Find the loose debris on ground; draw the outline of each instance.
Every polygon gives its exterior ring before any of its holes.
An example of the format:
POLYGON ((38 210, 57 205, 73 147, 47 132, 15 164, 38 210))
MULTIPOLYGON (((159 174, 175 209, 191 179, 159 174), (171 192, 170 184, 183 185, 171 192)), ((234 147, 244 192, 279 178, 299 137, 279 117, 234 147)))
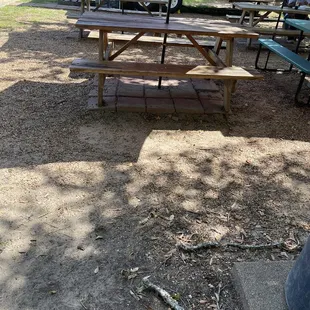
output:
MULTIPOLYGON (((79 57, 97 58, 97 41, 77 39, 78 31, 62 15, 58 20, 37 22, 28 28, 1 32, 0 41, 2 62, 0 88, 0 126, 1 130, 0 171, 0 252, 2 308, 7 309, 60 309, 136 309, 161 310, 169 307, 164 298, 185 309, 209 309, 236 310, 240 308, 231 277, 231 268, 235 262, 263 260, 291 260, 296 258, 310 231, 309 215, 310 135, 309 109, 294 107, 293 97, 298 81, 298 74, 282 75, 266 73, 264 82, 245 81, 238 83, 233 99, 233 114, 226 120, 220 114, 198 118, 187 115, 146 115, 123 113, 90 113, 85 109, 92 75, 70 76, 68 66, 73 59, 79 57), (158 296, 151 290, 138 291, 141 281, 148 276, 155 283, 158 296)), ((161 48, 136 45, 119 60, 156 62, 161 48)), ((167 49, 166 62, 205 64, 197 52, 188 48, 167 49)), ((238 65, 253 67, 256 51, 246 49, 244 41, 238 40, 233 61, 238 65)), ((275 57, 270 57, 274 64, 280 66, 275 57)))

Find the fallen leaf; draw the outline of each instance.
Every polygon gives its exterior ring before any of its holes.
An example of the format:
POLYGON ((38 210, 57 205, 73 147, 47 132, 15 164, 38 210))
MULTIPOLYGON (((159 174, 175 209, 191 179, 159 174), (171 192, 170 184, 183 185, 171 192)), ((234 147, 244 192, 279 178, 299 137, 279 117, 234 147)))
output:
POLYGON ((130 274, 128 277, 128 280, 133 279, 137 277, 137 274, 136 273, 132 273, 134 274, 130 274))
POLYGON ((171 250, 165 254, 165 258, 166 257, 172 256, 175 252, 176 254, 176 249, 173 249, 171 250))
POLYGON ((77 248, 78 249, 82 251, 84 251, 84 247, 82 245, 78 245, 77 248))
POLYGON ((175 293, 174 295, 173 293, 171 297, 175 300, 177 301, 180 300, 181 296, 180 293, 175 293))
POLYGON ((48 294, 52 294, 51 295, 58 293, 54 290, 52 290, 48 292, 50 293, 48 294))
POLYGON ((140 221, 139 222, 140 225, 143 225, 147 223, 147 222, 150 218, 151 217, 146 217, 146 218, 140 221))
POLYGON ((219 301, 219 294, 218 293, 214 293, 217 301, 219 301))
POLYGON ((200 300, 199 303, 202 304, 206 304, 208 301, 204 299, 205 300, 200 300))
POLYGON ((181 258, 185 263, 185 261, 187 258, 187 256, 185 254, 181 253, 181 258))
POLYGON ((100 235, 96 237, 95 240, 103 239, 103 236, 100 236, 100 235))
POLYGON ((138 271, 139 269, 139 267, 135 267, 135 268, 130 269, 130 272, 134 273, 138 271))
POLYGON ((96 275, 99 271, 99 266, 95 268, 97 269, 94 270, 94 272, 96 275))

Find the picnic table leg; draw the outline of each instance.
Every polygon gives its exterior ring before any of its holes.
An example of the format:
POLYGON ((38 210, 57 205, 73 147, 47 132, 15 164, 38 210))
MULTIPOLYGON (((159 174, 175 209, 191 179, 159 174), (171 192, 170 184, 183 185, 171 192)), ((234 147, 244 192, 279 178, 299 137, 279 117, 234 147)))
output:
POLYGON ((89 10, 90 12, 90 1, 92 0, 86 0, 87 2, 87 8, 86 6, 88 12, 89 10))
MULTIPOLYGON (((231 67, 233 63, 233 54, 234 42, 234 38, 232 38, 226 41, 226 58, 225 62, 228 67, 231 67)), ((232 94, 234 91, 235 93, 236 87, 237 80, 235 80, 233 81, 232 82, 231 90, 232 94)))
POLYGON ((232 66, 233 58, 234 39, 235 38, 231 38, 226 41, 226 57, 225 62, 226 66, 230 67, 232 66))
POLYGON ((216 40, 214 47, 214 53, 218 55, 220 51, 222 45, 223 39, 218 37, 216 40))
MULTIPOLYGON (((250 12, 249 21, 249 25, 250 27, 254 27, 254 22, 255 12, 253 11, 250 12)), ((251 45, 252 39, 247 39, 247 47, 250 47, 251 45)))
POLYGON ((264 21, 264 19, 265 19, 269 16, 271 12, 267 12, 262 15, 260 15, 258 19, 253 22, 253 26, 255 26, 260 22, 264 21))
MULTIPOLYGON (((100 61, 104 60, 108 60, 104 58, 108 55, 107 51, 108 45, 108 41, 107 32, 105 32, 101 30, 99 30, 99 59, 100 61)), ((98 74, 98 107, 103 106, 103 94, 105 79, 105 75, 103 74, 98 74)))
MULTIPOLYGON (((85 0, 81 0, 81 4, 80 9, 81 15, 84 13, 85 9, 85 0)), ((83 38, 83 29, 81 28, 79 32, 79 39, 83 38)))
POLYGON ((153 14, 152 13, 147 7, 144 3, 145 2, 139 2, 148 13, 149 15, 153 17, 153 14))
POLYGON ((233 87, 233 86, 235 83, 235 81, 233 80, 228 80, 224 81, 224 108, 225 114, 229 114, 231 110, 230 106, 231 104, 231 95, 233 87))
POLYGON ((243 24, 245 18, 246 12, 247 11, 243 10, 240 18, 238 23, 241 25, 243 24))

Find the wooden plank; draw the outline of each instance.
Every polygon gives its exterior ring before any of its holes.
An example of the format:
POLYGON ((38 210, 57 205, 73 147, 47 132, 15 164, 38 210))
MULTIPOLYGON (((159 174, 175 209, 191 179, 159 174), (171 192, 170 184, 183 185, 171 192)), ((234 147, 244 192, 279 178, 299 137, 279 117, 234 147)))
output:
POLYGON ((210 64, 215 66, 220 64, 221 60, 217 57, 219 59, 215 59, 207 51, 200 46, 199 45, 191 35, 187 34, 187 37, 192 43, 201 54, 207 59, 210 64))
POLYGON ((144 3, 145 2, 139 2, 145 10, 146 11, 147 11, 149 15, 153 17, 153 14, 152 13, 144 3))
MULTIPOLYGON (((234 2, 234 6, 239 9, 244 10, 248 12, 255 11, 253 12, 263 11, 268 12, 285 13, 289 13, 296 14, 297 10, 293 8, 285 7, 281 8, 280 6, 266 5, 262 5, 254 4, 246 2, 234 2)), ((304 10, 298 9, 298 14, 306 15, 310 14, 310 10, 304 10)))
MULTIPOLYGON (((177 38, 168 37, 166 45, 169 46, 177 46, 190 47, 194 47, 187 39, 177 38)), ((158 45, 162 45, 163 43, 163 37, 149 36, 144 35, 137 40, 137 43, 149 43, 158 45)), ((136 35, 129 34, 109 33, 108 39, 113 42, 114 41, 129 41, 136 35)), ((207 47, 212 48, 216 45, 214 40, 196 40, 199 45, 203 47, 207 47)), ((88 38, 94 39, 98 39, 98 31, 94 31, 89 32, 88 38)), ((223 41, 220 47, 222 49, 226 48, 226 43, 223 41)))
POLYGON ((115 14, 98 13, 92 12, 85 12, 79 19, 76 24, 76 27, 88 29, 101 29, 108 32, 117 31, 142 32, 167 33, 198 35, 204 35, 225 38, 235 37, 250 38, 258 38, 258 34, 247 30, 246 28, 235 25, 225 21, 210 21, 194 19, 179 19, 171 18, 170 24, 165 24, 165 18, 153 17, 124 15, 124 18, 120 18, 120 16, 115 14))
MULTIPOLYGON (((85 0, 81 0, 80 12, 82 16, 83 12, 84 14, 85 8, 85 0)), ((80 39, 83 38, 83 29, 80 29, 79 33, 79 37, 80 39)))
POLYGON ((211 66, 202 66, 180 65, 164 64, 142 63, 107 61, 102 62, 98 61, 81 59, 75 59, 70 67, 70 71, 86 72, 99 73, 115 75, 144 76, 157 76, 181 78, 195 78, 199 79, 203 78, 218 79, 240 80, 245 79, 261 79, 264 77, 255 70, 246 70, 240 67, 228 67, 222 68, 211 66))
POLYGON ((245 19, 246 11, 243 11, 241 15, 239 20, 239 24, 242 25, 245 19))
POLYGON ((104 55, 103 53, 104 60, 108 60, 109 59, 108 56, 109 58, 108 43, 108 33, 106 32, 104 32, 103 37, 103 47, 104 55))
MULTIPOLYGON (((238 22, 240 20, 241 16, 237 15, 231 15, 227 14, 226 17, 227 20, 234 21, 238 22)), ((265 19, 261 22, 276 22, 277 20, 277 18, 263 18, 265 19)), ((260 19, 260 16, 255 16, 254 19, 255 21, 260 19)), ((245 16, 244 19, 248 21, 249 20, 249 16, 245 16)), ((285 21, 283 20, 285 19, 280 19, 281 22, 285 21)))
POLYGON ((136 42, 139 38, 145 34, 144 32, 141 32, 139 33, 133 38, 125 44, 116 52, 109 57, 109 60, 113 60, 114 59, 118 56, 124 51, 132 44, 136 42))
POLYGON ((104 58, 104 44, 103 46, 104 38, 104 33, 101 29, 99 32, 99 60, 103 60, 104 58))
POLYGON ((233 62, 233 53, 234 41, 232 38, 231 40, 227 40, 226 53, 226 65, 229 67, 231 67, 233 62))
POLYGON ((101 73, 99 73, 98 76, 98 105, 99 107, 103 105, 103 95, 104 89, 105 75, 101 73))
POLYGON ((231 80, 226 80, 228 81, 224 81, 224 109, 226 114, 230 113, 231 110, 230 105, 231 101, 231 97, 233 85, 233 81, 231 80))
MULTIPOLYGON (((252 23, 251 27, 252 25, 254 26, 255 26, 260 22, 266 21, 265 20, 269 15, 271 12, 266 12, 262 15, 256 20, 253 19, 253 23, 252 23)), ((254 13, 253 14, 254 16, 254 13)))
POLYGON ((222 49, 224 44, 226 48, 226 42, 222 42, 224 41, 220 38, 217 38, 216 42, 214 46, 214 53, 218 55, 220 51, 221 47, 222 49))

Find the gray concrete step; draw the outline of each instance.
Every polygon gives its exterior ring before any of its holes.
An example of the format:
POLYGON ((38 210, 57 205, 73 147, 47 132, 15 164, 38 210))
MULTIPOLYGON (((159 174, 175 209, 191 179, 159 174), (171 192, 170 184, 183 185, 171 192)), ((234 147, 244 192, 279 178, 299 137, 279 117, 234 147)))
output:
POLYGON ((233 270, 233 279, 235 287, 239 295, 243 309, 244 310, 288 310, 285 300, 284 287, 287 276, 294 263, 293 261, 279 261, 273 262, 259 261, 257 262, 247 262, 235 263, 233 270))

